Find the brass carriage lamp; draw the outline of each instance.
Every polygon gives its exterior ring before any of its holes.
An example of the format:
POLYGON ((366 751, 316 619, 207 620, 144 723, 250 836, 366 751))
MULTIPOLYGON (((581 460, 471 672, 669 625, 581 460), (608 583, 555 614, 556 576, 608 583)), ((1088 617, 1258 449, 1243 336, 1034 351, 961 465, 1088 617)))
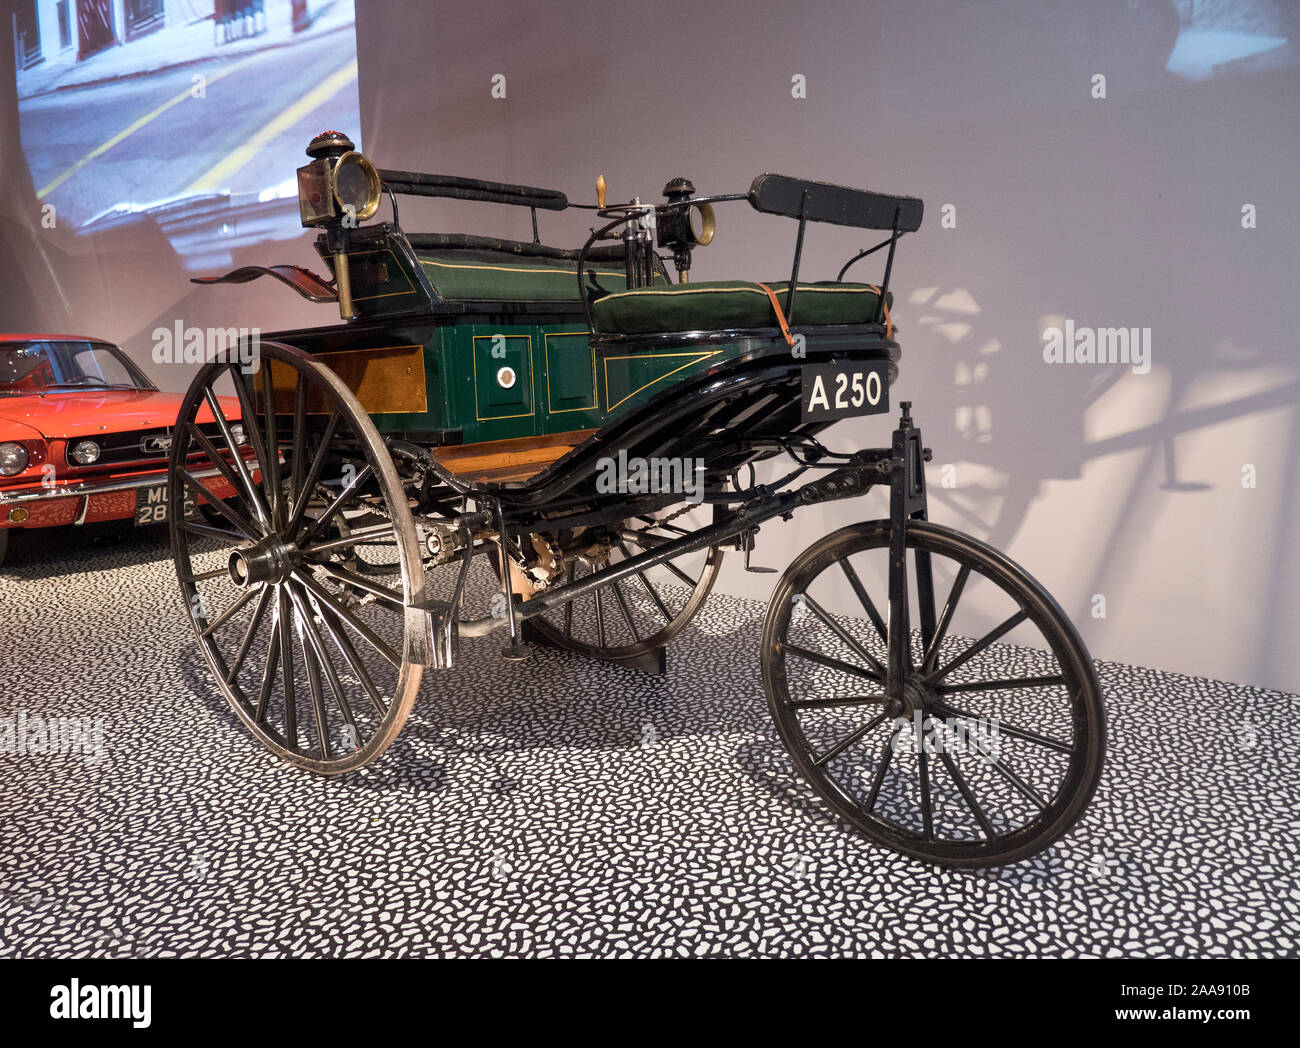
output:
POLYGON ((328 249, 333 258, 340 312, 343 319, 351 319, 354 314, 347 254, 350 240, 350 231, 357 223, 371 218, 378 210, 382 189, 381 180, 373 164, 355 149, 354 143, 342 132, 324 131, 313 138, 306 150, 312 162, 297 170, 301 222, 304 227, 321 227, 325 230, 328 249))
POLYGON ((680 283, 689 283, 693 246, 707 246, 712 240, 716 231, 716 219, 712 206, 708 203, 684 206, 695 195, 695 187, 689 179, 680 176, 665 184, 663 192, 669 204, 658 209, 656 224, 658 230, 660 247, 672 250, 680 283))

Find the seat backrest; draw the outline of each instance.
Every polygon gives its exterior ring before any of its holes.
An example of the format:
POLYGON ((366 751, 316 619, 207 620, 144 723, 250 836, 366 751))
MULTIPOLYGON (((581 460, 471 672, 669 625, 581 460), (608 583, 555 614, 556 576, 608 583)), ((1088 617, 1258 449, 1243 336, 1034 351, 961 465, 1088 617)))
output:
POLYGON ((748 193, 749 202, 758 211, 811 221, 863 228, 909 232, 920 229, 924 203, 919 198, 881 194, 827 183, 808 181, 775 174, 762 174, 755 178, 748 193))
MULTIPOLYGON (((577 303, 579 298, 576 252, 551 248, 537 254, 487 248, 424 248, 412 237, 416 259, 439 299, 446 301, 551 302, 577 303)), ((626 290, 626 276, 622 259, 588 259, 584 266, 588 283, 606 293, 626 290)), ((666 276, 659 271, 655 284, 668 284, 666 276)))

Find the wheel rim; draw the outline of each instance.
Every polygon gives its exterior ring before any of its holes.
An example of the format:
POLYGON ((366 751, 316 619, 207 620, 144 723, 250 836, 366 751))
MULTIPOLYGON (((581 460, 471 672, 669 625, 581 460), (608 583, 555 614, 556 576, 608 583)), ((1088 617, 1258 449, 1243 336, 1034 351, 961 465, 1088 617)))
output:
POLYGON ((262 343, 259 376, 252 382, 233 365, 206 364, 191 386, 180 409, 171 455, 168 514, 175 566, 190 620, 207 665, 227 702, 264 746, 289 761, 318 772, 339 773, 358 768, 384 751, 400 731, 418 691, 424 661, 417 613, 409 607, 423 590, 424 578, 413 524, 400 477, 366 413, 347 386, 326 365, 291 347, 262 343), (210 505, 225 527, 184 519, 184 495, 203 496, 203 472, 217 470, 235 490, 235 496, 210 505), (232 380, 246 437, 247 461, 229 454, 235 443, 220 391, 232 380))
MULTIPOLYGON (((546 641, 592 657, 616 660, 636 658, 664 647, 687 626, 706 600, 719 570, 723 552, 715 546, 668 561, 663 565, 599 587, 591 595, 565 603, 529 621, 546 641)), ((666 541, 688 534, 685 529, 646 516, 625 522, 608 544, 608 565, 614 565, 666 541)), ((597 573, 607 565, 601 558, 568 564, 564 582, 572 582, 597 573)))
POLYGON ((1104 745, 1104 713, 1095 672, 1077 632, 1044 589, 1015 564, 982 543, 934 524, 908 524, 908 622, 919 622, 916 564, 929 561, 934 578, 935 622, 910 631, 901 711, 886 703, 888 523, 877 522, 843 529, 813 546, 792 564, 777 587, 763 633, 763 676, 778 730, 799 771, 838 813, 873 839, 908 855, 952 865, 981 866, 1017 861, 1042 850, 1068 830, 1086 807, 1100 774, 1104 745), (851 606, 848 615, 830 609, 851 606))

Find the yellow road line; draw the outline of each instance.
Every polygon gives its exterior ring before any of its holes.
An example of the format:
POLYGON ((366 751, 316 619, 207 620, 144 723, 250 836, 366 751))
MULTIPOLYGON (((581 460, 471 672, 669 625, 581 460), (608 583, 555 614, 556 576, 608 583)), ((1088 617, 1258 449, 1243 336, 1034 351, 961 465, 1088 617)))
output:
POLYGON ((235 149, 185 190, 185 196, 223 188, 228 179, 249 162, 273 140, 304 118, 357 78, 358 61, 354 58, 341 68, 326 78, 296 102, 283 111, 245 143, 235 149))
MULTIPOLYGON (((168 100, 131 124, 88 153, 37 192, 37 198, 43 198, 57 188, 88 164, 164 113, 192 96, 193 85, 168 100)), ((227 76, 260 57, 260 53, 247 57, 223 68, 206 77, 204 83, 205 87, 227 76)))

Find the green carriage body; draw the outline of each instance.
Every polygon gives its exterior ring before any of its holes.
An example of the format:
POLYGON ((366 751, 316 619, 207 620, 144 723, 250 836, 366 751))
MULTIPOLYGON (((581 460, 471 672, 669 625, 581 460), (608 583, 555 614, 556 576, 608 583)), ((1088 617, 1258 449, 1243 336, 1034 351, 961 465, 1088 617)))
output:
MULTIPOLYGON (((597 430, 680 382, 752 351, 757 343, 746 313, 765 317, 769 302, 750 302, 753 285, 690 285, 715 312, 720 301, 736 328, 674 333, 605 334, 593 339, 578 293, 577 252, 518 242, 402 234, 386 223, 353 231, 348 263, 355 317, 345 324, 277 332, 267 337, 324 357, 357 394, 380 432, 430 444, 466 444, 597 430)), ((610 298, 610 321, 654 327, 645 302, 615 302, 627 286, 623 262, 607 255, 583 266, 589 280, 610 298)), ((862 344, 862 335, 852 324, 829 324, 809 336, 820 353, 862 344)), ((857 312, 875 312, 874 287, 858 284, 857 312)), ((842 305, 829 302, 808 306, 841 320, 842 305)), ((660 269, 649 289, 679 290, 660 269)), ((317 247, 332 272, 335 264, 322 235, 317 247)), ((804 301, 828 288, 801 284, 804 301)))

